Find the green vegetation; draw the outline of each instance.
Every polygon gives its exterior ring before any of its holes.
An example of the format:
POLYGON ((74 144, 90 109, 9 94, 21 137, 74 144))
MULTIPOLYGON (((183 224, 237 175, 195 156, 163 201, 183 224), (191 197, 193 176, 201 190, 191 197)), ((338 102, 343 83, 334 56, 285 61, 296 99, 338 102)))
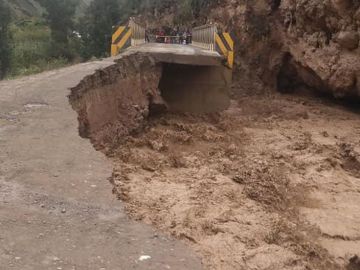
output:
POLYGON ((74 17, 75 15, 77 2, 74 0, 39 0, 39 1, 46 11, 45 17, 50 29, 51 36, 50 40, 52 57, 57 58, 65 58, 69 60, 73 60, 74 56, 70 47, 70 40, 73 35, 73 31, 75 30, 74 23, 74 17))
POLYGON ((43 10, 40 4, 35 0, 3 0, 9 7, 11 11, 13 19, 23 18, 28 17, 26 18, 35 17, 40 17, 43 11, 43 10))
POLYGON ((190 24, 199 16, 201 11, 205 9, 216 0, 19 0, 15 1, 7 0, 0 0, 0 79, 6 75, 11 77, 31 74, 81 61, 85 61, 93 57, 105 57, 109 55, 109 50, 114 27, 127 21, 130 16, 134 16, 142 13, 148 16, 155 16, 167 10, 176 10, 175 24, 190 24))
POLYGON ((11 49, 10 45, 11 39, 9 28, 11 19, 10 15, 10 11, 9 7, 5 4, 3 0, 0 0, 0 79, 2 79, 8 71, 10 68, 10 59, 11 49))
POLYGON ((111 42, 111 38, 113 30, 113 26, 119 22, 122 14, 120 8, 119 0, 94 0, 89 6, 81 19, 80 19, 78 28, 81 38, 81 48, 80 53, 83 58, 86 59, 93 57, 103 57, 108 54, 111 42))
POLYGON ((11 26, 12 37, 13 37, 11 44, 12 49, 11 60, 11 68, 8 75, 12 77, 26 75, 64 66, 68 63, 67 59, 60 57, 53 57, 50 39, 51 35, 50 29, 44 21, 38 20, 28 20, 19 22, 11 26))

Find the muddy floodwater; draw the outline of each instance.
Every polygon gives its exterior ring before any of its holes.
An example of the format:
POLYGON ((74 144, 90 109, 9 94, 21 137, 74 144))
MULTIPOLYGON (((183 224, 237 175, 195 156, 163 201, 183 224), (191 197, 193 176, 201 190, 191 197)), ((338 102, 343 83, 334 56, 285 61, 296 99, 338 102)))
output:
MULTIPOLYGON (((127 213, 134 219, 148 224, 188 244, 201 256, 205 269, 346 269, 358 269, 358 253, 360 249, 360 117, 358 104, 340 104, 330 98, 311 95, 284 95, 276 94, 243 95, 232 100, 230 108, 224 112, 200 115, 160 112, 137 118, 138 126, 127 125, 133 129, 124 132, 126 114, 121 114, 121 133, 116 133, 111 125, 92 130, 91 125, 86 127, 90 138, 97 149, 103 151, 112 161, 114 169, 111 179, 114 193, 124 202, 127 213)), ((80 123, 87 123, 86 116, 97 114, 89 111, 80 115, 80 123)), ((79 107, 89 108, 78 98, 77 103, 79 107)), ((100 113, 106 115, 106 108, 102 108, 100 113)), ((109 119, 115 117, 111 110, 109 119)), ((90 97, 86 102, 93 104, 90 97)))

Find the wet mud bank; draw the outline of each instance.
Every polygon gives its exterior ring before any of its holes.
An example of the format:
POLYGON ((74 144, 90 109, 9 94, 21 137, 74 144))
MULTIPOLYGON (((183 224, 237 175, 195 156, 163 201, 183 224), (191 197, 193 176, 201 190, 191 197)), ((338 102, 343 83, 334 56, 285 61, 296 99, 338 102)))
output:
POLYGON ((90 138, 97 148, 102 148, 106 145, 115 145, 123 140, 125 136, 140 129, 150 115, 165 111, 200 113, 207 113, 225 110, 230 106, 229 90, 231 80, 231 72, 222 66, 196 66, 163 62, 164 57, 157 58, 149 54, 139 53, 128 53, 115 60, 114 64, 110 66, 84 78, 76 87, 72 88, 69 98, 71 105, 78 114, 80 136, 90 138))
POLYGON ((78 113, 79 129, 80 136, 91 139, 96 148, 101 148, 108 144, 112 145, 116 144, 128 135, 141 127, 145 118, 149 116, 149 108, 152 106, 165 106, 158 89, 158 85, 161 75, 161 66, 157 64, 153 58, 147 55, 134 54, 122 58, 118 60, 112 65, 84 78, 77 86, 71 89, 71 93, 69 97, 70 102, 74 110, 78 113))

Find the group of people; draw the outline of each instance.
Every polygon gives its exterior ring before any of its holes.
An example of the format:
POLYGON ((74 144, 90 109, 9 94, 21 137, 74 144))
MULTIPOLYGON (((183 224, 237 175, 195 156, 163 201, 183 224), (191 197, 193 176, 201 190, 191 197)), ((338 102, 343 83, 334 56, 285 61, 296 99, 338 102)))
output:
POLYGON ((163 29, 157 29, 153 31, 152 32, 152 33, 147 32, 146 34, 146 38, 148 42, 164 43, 171 44, 182 44, 184 45, 191 44, 192 40, 192 35, 190 31, 188 30, 182 31, 178 29, 167 29, 161 28, 163 29))

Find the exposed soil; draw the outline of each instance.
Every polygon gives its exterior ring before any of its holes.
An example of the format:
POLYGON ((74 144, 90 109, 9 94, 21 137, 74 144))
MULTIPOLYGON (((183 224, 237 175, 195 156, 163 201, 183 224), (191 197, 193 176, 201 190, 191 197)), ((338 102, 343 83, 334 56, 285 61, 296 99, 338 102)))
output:
POLYGON ((111 181, 118 197, 126 203, 126 210, 135 219, 148 223, 188 243, 201 255, 206 269, 339 269, 353 267, 355 258, 360 249, 360 212, 359 145, 360 123, 359 114, 333 102, 314 97, 277 95, 267 96, 242 96, 224 113, 202 116, 167 114, 150 118, 142 130, 127 137, 124 143, 106 152, 112 158, 115 168, 111 181))

